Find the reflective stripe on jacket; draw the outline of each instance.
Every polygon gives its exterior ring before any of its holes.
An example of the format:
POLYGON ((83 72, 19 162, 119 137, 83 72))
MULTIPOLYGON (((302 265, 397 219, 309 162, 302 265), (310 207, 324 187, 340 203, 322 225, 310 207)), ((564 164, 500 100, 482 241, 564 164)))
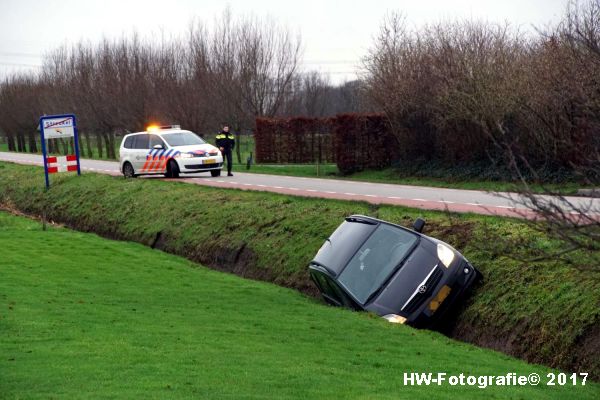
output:
POLYGON ((220 148, 220 147, 224 148, 225 151, 233 150, 235 146, 235 140, 234 135, 230 132, 220 132, 216 137, 216 146, 220 148))

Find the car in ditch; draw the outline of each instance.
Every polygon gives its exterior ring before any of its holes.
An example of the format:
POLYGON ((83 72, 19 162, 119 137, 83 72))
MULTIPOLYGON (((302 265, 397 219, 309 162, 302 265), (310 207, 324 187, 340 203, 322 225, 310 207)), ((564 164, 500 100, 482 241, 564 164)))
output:
POLYGON ((218 148, 206 142, 196 134, 187 130, 183 130, 177 125, 169 126, 149 126, 146 131, 128 134, 124 136, 119 150, 120 160, 120 171, 126 177, 134 177, 141 175, 163 174, 167 177, 176 178, 181 174, 186 174, 204 172, 210 172, 213 177, 220 176, 223 165, 223 157, 218 148))
POLYGON ((482 276, 466 258, 448 244, 421 233, 426 222, 420 218, 415 221, 412 230, 385 221, 362 215, 353 215, 346 218, 324 243, 309 266, 310 277, 327 303, 356 310, 373 312, 394 323, 406 323, 416 327, 430 327, 439 321, 441 316, 482 276))

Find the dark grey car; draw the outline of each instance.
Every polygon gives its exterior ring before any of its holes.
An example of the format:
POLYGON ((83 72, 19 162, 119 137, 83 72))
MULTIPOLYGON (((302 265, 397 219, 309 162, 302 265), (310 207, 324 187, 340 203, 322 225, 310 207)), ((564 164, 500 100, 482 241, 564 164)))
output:
POLYGON ((425 221, 418 219, 412 231, 398 225, 362 215, 354 215, 347 218, 325 242, 309 266, 310 275, 326 302, 333 305, 374 312, 392 322, 407 323, 419 327, 430 327, 481 275, 463 256, 449 245, 421 233, 425 221))

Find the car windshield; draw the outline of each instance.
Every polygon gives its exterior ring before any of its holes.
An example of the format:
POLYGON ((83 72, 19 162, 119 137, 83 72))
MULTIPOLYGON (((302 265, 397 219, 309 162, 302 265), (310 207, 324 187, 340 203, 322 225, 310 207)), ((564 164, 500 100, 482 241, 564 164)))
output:
POLYGON ((162 134, 163 139, 172 147, 181 146, 196 145, 205 144, 206 142, 194 133, 190 132, 176 132, 174 133, 168 133, 162 134))
POLYGON ((417 235, 393 226, 381 223, 379 226, 360 248, 339 276, 338 280, 362 305, 377 291, 407 254, 418 239, 417 235))

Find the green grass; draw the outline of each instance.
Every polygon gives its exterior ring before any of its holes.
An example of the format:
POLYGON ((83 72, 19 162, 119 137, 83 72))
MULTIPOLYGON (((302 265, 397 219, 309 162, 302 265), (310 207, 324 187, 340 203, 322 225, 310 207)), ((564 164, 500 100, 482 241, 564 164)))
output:
MULTIPOLYGON (((482 180, 470 178, 428 177, 407 175, 403 171, 392 168, 382 170, 369 170, 356 173, 350 176, 349 179, 361 181, 399 184, 419 186, 447 188, 471 190, 498 191, 512 192, 522 190, 516 183, 512 182, 493 180, 482 180)), ((559 192, 565 195, 572 195, 576 194, 578 189, 588 186, 578 183, 570 182, 560 183, 556 183, 540 185, 541 184, 531 184, 530 188, 533 192, 540 193, 544 193, 548 191, 559 192)))
MULTIPOLYGON (((531 258, 544 249, 555 248, 558 244, 528 227, 521 221, 503 218, 468 215, 447 216, 443 213, 355 202, 293 197, 269 193, 212 188, 154 179, 125 179, 93 174, 53 176, 51 190, 44 192, 42 168, 0 163, 0 203, 36 215, 46 213, 49 218, 85 231, 91 231, 114 238, 130 240, 160 248, 212 267, 314 293, 306 267, 325 239, 346 216, 354 213, 370 215, 408 226, 418 215, 427 218, 426 233, 449 243, 461 251, 487 278, 457 317, 452 336, 481 345, 500 349, 528 360, 566 369, 580 368, 600 377, 600 356, 595 347, 580 344, 598 340, 597 326, 600 322, 600 282, 597 271, 580 269, 557 259, 533 262, 516 261, 514 257, 531 258), (504 240, 514 244, 507 248, 496 246, 504 240)), ((574 265, 597 267, 592 255, 580 252, 572 255, 574 265)))
MULTIPOLYGON (((393 168, 389 168, 381 170, 367 170, 348 175, 341 175, 335 164, 323 164, 318 166, 311 164, 255 164, 248 171, 245 165, 236 165, 237 170, 243 172, 319 178, 342 179, 347 180, 406 185, 472 190, 514 192, 520 190, 519 186, 513 182, 487 180, 438 178, 414 176, 405 176, 403 172, 393 168)), ((531 184, 531 191, 538 193, 543 193, 548 191, 559 192, 565 195, 575 195, 579 189, 589 186, 570 182, 568 183, 538 185, 540 184, 531 184)))
POLYGON ((250 169, 246 169, 245 165, 236 166, 240 172, 259 173, 264 174, 281 175, 305 177, 334 178, 338 179, 343 178, 339 175, 337 166, 334 164, 323 164, 319 165, 313 164, 253 164, 250 169))
POLYGON ((117 242, 61 228, 42 229, 40 223, 0 212, 0 240, 2 244, 0 294, 0 394, 3 399, 38 398, 211 398, 309 398, 339 399, 358 398, 465 398, 596 399, 600 391, 598 384, 588 381, 586 386, 568 387, 539 386, 474 388, 444 385, 432 387, 403 386, 403 372, 445 372, 451 374, 493 375, 514 372, 525 375, 535 372, 545 377, 549 369, 524 363, 498 353, 453 341, 439 334, 390 324, 371 315, 327 307, 294 291, 213 271, 179 258, 133 243, 117 242))

